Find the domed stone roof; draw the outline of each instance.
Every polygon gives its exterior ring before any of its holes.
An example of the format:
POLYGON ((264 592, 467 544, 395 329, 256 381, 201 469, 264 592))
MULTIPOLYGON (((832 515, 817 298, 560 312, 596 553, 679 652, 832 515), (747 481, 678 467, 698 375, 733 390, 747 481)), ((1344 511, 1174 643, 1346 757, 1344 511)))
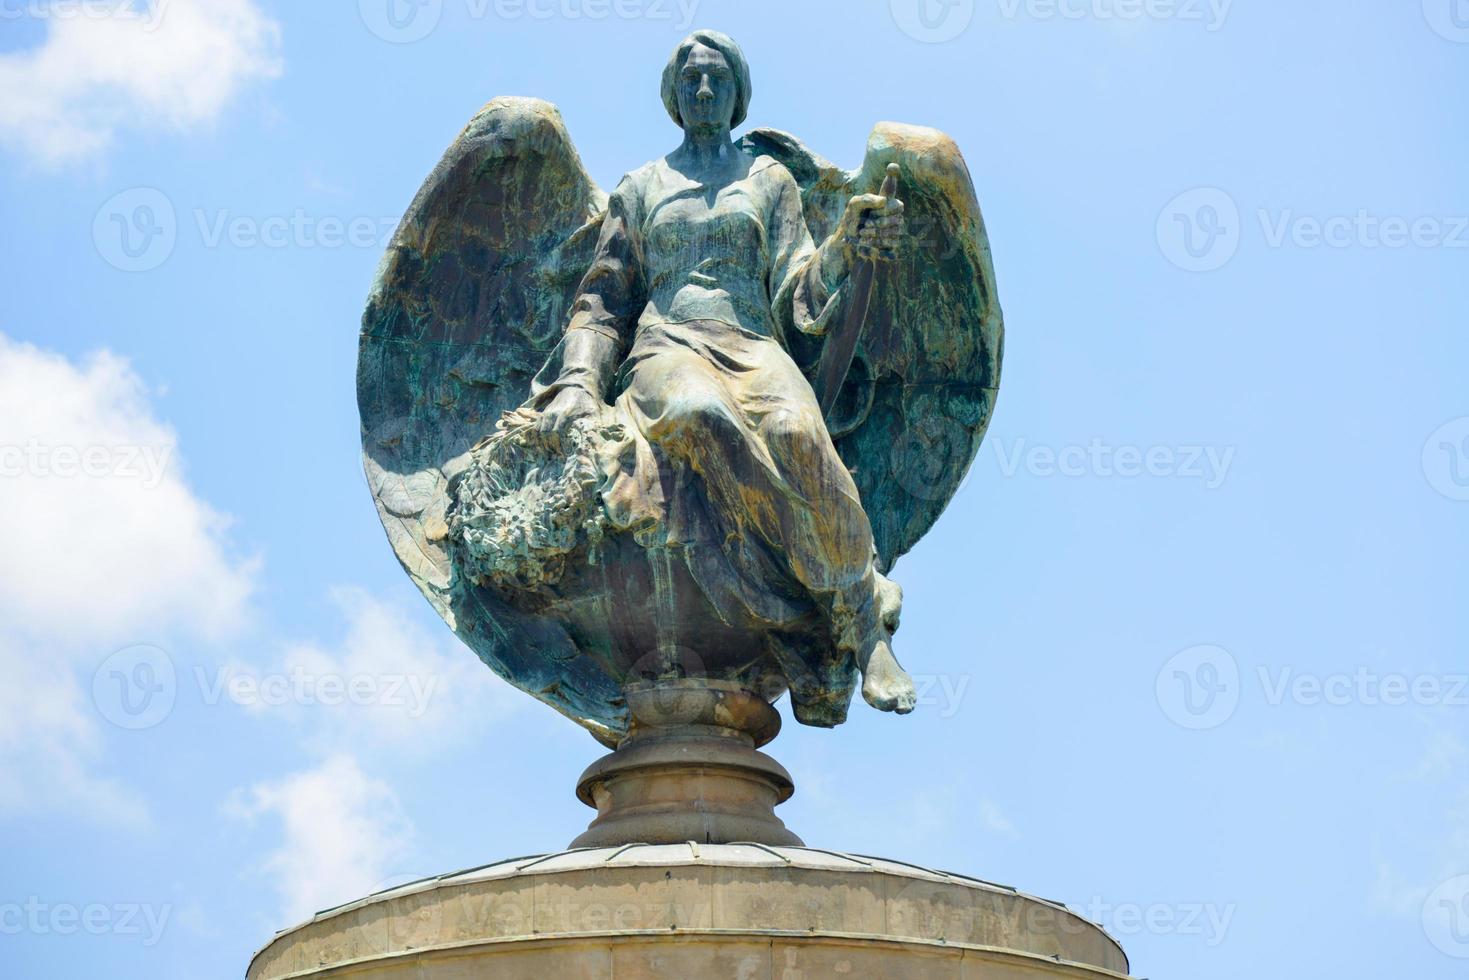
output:
POLYGON ((304 978, 344 965, 370 965, 384 976, 430 977, 437 963, 472 963, 498 977, 512 948, 532 946, 546 963, 561 955, 588 967, 565 976, 611 976, 613 962, 625 963, 618 976, 683 976, 672 963, 699 964, 736 958, 761 976, 780 976, 774 965, 777 953, 810 964, 814 957, 854 976, 968 977, 981 965, 1078 977, 1125 977, 1129 964, 1120 946, 1104 930, 1054 902, 971 877, 887 859, 803 847, 689 843, 672 845, 631 844, 516 858, 403 884, 319 913, 307 922, 279 934, 250 965, 249 980, 304 978), (898 963, 926 963, 919 973, 891 972, 898 963))

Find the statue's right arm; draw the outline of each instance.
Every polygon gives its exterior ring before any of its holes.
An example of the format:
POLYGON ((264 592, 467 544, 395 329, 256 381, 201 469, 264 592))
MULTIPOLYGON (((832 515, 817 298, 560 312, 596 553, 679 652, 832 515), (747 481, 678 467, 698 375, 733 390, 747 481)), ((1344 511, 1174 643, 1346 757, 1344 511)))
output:
POLYGON ((537 394, 536 402, 542 407, 567 388, 580 390, 601 403, 607 400, 615 373, 629 346, 634 325, 647 299, 638 236, 638 194, 631 177, 625 177, 609 198, 609 203, 593 260, 579 286, 559 350, 559 370, 550 384, 537 394))

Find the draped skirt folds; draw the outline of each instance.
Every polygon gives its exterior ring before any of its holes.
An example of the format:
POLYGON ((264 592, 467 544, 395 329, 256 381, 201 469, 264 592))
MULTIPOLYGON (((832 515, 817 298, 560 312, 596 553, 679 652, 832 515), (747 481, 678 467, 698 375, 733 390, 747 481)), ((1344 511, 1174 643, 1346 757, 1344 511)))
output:
POLYGON ((647 536, 646 542, 679 551, 701 590, 728 623, 752 617, 774 627, 789 626, 815 608, 830 621, 831 643, 843 653, 841 671, 850 673, 851 654, 878 635, 872 532, 854 482, 835 449, 810 386, 784 348, 773 339, 718 320, 643 324, 619 372, 617 410, 631 425, 632 437, 619 453, 603 493, 611 524, 647 536))

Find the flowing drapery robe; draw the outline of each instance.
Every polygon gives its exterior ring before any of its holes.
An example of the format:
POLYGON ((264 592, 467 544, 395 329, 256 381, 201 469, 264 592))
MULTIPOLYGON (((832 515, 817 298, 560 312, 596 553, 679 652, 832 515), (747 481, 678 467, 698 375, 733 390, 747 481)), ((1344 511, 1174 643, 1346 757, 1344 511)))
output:
POLYGON ((800 189, 786 168, 771 158, 740 155, 731 178, 707 187, 659 159, 627 175, 612 193, 593 261, 579 287, 564 337, 533 384, 530 407, 543 408, 563 389, 575 386, 612 405, 633 434, 611 464, 602 496, 611 524, 632 531, 645 546, 677 555, 726 623, 747 617, 786 628, 817 609, 830 629, 830 645, 839 653, 816 673, 851 672, 851 655, 878 637, 872 533, 855 485, 832 442, 811 387, 786 350, 787 331, 820 333, 843 306, 844 285, 823 280, 822 250, 814 244, 803 215, 800 189))

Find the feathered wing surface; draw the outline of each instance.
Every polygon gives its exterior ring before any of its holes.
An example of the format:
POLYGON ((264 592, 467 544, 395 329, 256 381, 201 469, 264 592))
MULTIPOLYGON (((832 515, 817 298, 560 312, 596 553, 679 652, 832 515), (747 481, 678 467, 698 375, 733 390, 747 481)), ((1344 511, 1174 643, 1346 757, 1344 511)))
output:
MULTIPOLYGON (((807 221, 818 242, 831 233, 851 195, 877 192, 889 162, 899 164, 898 197, 905 202, 907 241, 894 260, 880 264, 856 356, 840 398, 827 421, 842 458, 853 473, 873 529, 881 567, 887 569, 928 531, 959 487, 976 454, 992 413, 1000 377, 1003 343, 1003 324, 987 234, 968 169, 954 141, 936 129, 882 122, 872 130, 861 169, 846 172, 817 155, 792 136, 775 130, 755 129, 741 141, 749 152, 769 154, 785 164, 801 187, 807 221)), ((804 369, 815 364, 822 341, 790 337, 793 352, 804 369)))
POLYGON ((579 280, 590 263, 607 197, 587 175, 554 105, 532 98, 497 98, 486 105, 453 143, 409 207, 378 272, 361 327, 358 376, 364 463, 373 496, 395 552, 419 588, 464 641, 498 674, 607 739, 625 727, 620 688, 604 670, 580 654, 564 628, 550 619, 527 615, 458 580, 449 553, 447 514, 451 501, 450 481, 467 465, 472 445, 493 430, 500 415, 524 402, 532 379, 558 341, 579 280))

